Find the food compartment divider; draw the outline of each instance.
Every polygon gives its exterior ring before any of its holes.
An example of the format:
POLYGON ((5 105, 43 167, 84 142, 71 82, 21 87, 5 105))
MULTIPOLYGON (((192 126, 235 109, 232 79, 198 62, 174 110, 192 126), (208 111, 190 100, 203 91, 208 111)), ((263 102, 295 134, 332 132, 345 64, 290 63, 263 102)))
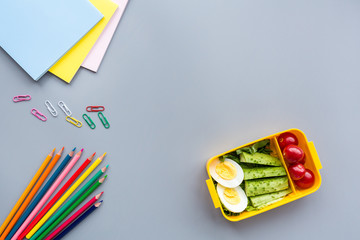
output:
POLYGON ((293 192, 287 196, 296 195, 297 193, 297 191, 292 179, 291 178, 288 171, 287 165, 284 159, 280 148, 278 143, 277 138, 276 136, 275 136, 271 138, 271 141, 273 141, 275 146, 274 146, 276 150, 277 154, 278 159, 279 158, 283 165, 286 171, 290 186, 293 192))

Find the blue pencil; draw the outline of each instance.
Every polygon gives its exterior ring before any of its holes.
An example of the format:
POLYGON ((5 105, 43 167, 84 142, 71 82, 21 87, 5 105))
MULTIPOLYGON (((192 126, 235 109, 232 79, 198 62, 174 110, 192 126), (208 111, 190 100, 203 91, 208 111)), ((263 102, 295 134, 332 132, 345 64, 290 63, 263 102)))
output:
MULTIPOLYGON (((55 171, 33 201, 32 202, 21 216, 5 239, 6 240, 10 240, 30 214, 34 208, 35 208, 38 203, 46 193, 51 186, 65 167, 68 163, 74 154, 74 152, 76 148, 74 148, 64 159, 57 169, 55 171)), ((62 148, 62 150, 56 155, 61 155, 62 152, 64 148, 62 148)))
POLYGON ((102 200, 97 203, 96 203, 87 210, 79 217, 74 221, 64 230, 58 235, 54 238, 53 239, 53 240, 57 240, 61 239, 68 233, 73 229, 81 222, 87 217, 100 206, 103 201, 102 200))

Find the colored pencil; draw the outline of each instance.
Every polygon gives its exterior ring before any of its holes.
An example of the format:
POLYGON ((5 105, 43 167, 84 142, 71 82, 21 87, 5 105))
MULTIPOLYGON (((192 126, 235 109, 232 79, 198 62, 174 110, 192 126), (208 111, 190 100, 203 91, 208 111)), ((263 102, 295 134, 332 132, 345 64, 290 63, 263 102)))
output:
POLYGON ((39 229, 51 216, 62 204, 76 189, 87 177, 95 168, 99 165, 106 154, 107 153, 105 153, 94 162, 85 172, 73 185, 58 201, 45 215, 34 227, 26 236, 26 238, 30 239, 39 229))
MULTIPOLYGON (((53 217, 54 221, 50 224, 49 225, 39 237, 35 238, 36 234, 33 236, 33 240, 35 239, 38 240, 43 240, 56 226, 60 223, 78 206, 91 194, 104 182, 107 177, 108 176, 105 176, 97 181, 94 185, 87 190, 83 195, 64 212, 61 214, 55 214, 53 217)), ((45 224, 42 226, 44 227, 47 225, 45 224)))
MULTIPOLYGON (((74 157, 68 165, 67 164, 74 154, 74 152, 76 148, 74 148, 65 158, 61 164, 54 173, 52 177, 52 179, 55 175, 59 177, 53 179, 54 184, 51 185, 51 186, 41 199, 36 206, 36 207, 31 208, 30 206, 26 211, 30 212, 27 214, 24 213, 22 217, 25 215, 26 217, 25 221, 20 221, 19 219, 18 223, 23 224, 18 229, 11 239, 12 240, 16 240, 22 232, 43 206, 69 172, 82 155, 83 149, 74 156, 74 157), (32 208, 32 211, 27 211, 32 208), (61 171, 64 169, 62 173, 61 171), (66 167, 64 170, 65 165, 66 167)), ((48 183, 51 182, 51 179, 49 179, 48 183)), ((41 196, 40 192, 37 197, 41 196)), ((43 191, 45 187, 41 190, 43 191)), ((15 228, 14 226, 13 231, 15 228)), ((8 236, 9 237, 10 233, 8 236)))
POLYGON ((80 216, 86 212, 90 207, 94 205, 96 201, 100 198, 103 193, 102 191, 101 193, 95 196, 89 201, 85 204, 75 213, 62 224, 49 235, 45 240, 50 240, 54 238, 61 232, 66 228, 80 216))
POLYGON ((42 218, 57 201, 71 185, 91 162, 96 153, 93 154, 93 155, 84 161, 84 162, 71 177, 49 202, 41 211, 35 218, 26 228, 21 234, 21 235, 17 238, 21 240, 25 238, 25 237, 33 228, 42 218))
POLYGON ((59 240, 61 239, 73 229, 87 217, 93 212, 97 209, 98 209, 100 205, 101 205, 103 201, 102 200, 97 203, 96 203, 91 207, 82 215, 77 219, 62 232, 56 237, 52 240, 59 240))
MULTIPOLYGON (((26 219, 37 204, 45 194, 47 191, 51 186, 63 169, 71 158, 73 154, 75 152, 71 152, 72 154, 71 156, 67 155, 59 166, 48 180, 41 190, 32 201, 30 205, 29 205, 21 216, 13 227, 12 229, 5 239, 6 240, 11 240, 11 239, 17 231, 22 224, 26 219)), ((61 156, 64 149, 64 147, 56 154, 54 159, 56 158, 60 159, 61 156)))
POLYGON ((31 201, 42 185, 53 168, 61 156, 58 153, 51 161, 37 182, 34 187, 26 198, 25 200, 5 230, 2 235, 0 239, 0 240, 4 240, 12 229, 23 213, 31 201))
POLYGON ((44 170, 52 158, 55 151, 55 149, 53 149, 53 151, 47 156, 38 170, 24 191, 16 203, 3 223, 0 228, 0 236, 4 231, 7 226, 23 202, 26 197, 33 187, 44 170))
POLYGON ((32 239, 36 239, 62 214, 69 208, 70 208, 73 203, 74 203, 96 182, 97 182, 100 176, 106 171, 107 167, 105 167, 102 169, 93 177, 70 199, 52 216, 43 224, 40 228, 31 238, 32 239))

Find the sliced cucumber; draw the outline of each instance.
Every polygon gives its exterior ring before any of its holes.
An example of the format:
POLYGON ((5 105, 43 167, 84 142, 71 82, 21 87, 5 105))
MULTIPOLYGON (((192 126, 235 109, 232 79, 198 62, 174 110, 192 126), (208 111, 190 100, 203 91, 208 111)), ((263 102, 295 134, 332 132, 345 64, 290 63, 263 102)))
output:
POLYGON ((258 167, 256 168, 243 168, 244 176, 244 180, 248 180, 262 178, 273 177, 282 176, 286 176, 286 171, 284 167, 258 167))
POLYGON ((274 166, 282 166, 281 162, 279 159, 267 154, 261 153, 257 153, 251 154, 244 152, 240 154, 240 162, 256 164, 274 166))
POLYGON ((293 191, 289 188, 288 189, 277 192, 266 194, 250 197, 250 200, 253 207, 258 208, 263 205, 270 203, 271 203, 276 200, 284 197, 293 191))
POLYGON ((269 193, 276 192, 287 189, 289 187, 288 178, 286 177, 276 177, 272 178, 261 179, 251 180, 245 180, 245 191, 247 196, 250 197, 264 194, 269 193))

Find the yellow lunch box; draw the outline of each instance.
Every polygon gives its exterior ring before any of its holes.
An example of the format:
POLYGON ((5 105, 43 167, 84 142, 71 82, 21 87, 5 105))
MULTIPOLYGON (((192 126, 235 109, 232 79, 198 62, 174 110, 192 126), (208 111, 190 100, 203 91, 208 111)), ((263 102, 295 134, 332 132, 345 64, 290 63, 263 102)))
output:
POLYGON ((308 141, 305 135, 301 130, 297 129, 290 129, 285 131, 274 134, 257 140, 247 144, 238 147, 213 157, 208 160, 206 167, 209 178, 206 182, 215 208, 220 208, 223 215, 227 220, 235 222, 254 216, 280 206, 298 199, 315 192, 317 190, 318 190, 321 184, 321 176, 319 172, 322 166, 315 148, 313 142, 308 142, 308 141), (283 199, 264 208, 256 211, 243 211, 240 215, 236 216, 228 216, 225 214, 216 190, 214 182, 210 174, 209 168, 210 164, 213 160, 217 159, 221 156, 239 149, 245 147, 252 145, 257 142, 261 141, 269 138, 270 142, 270 147, 272 151, 272 155, 280 159, 282 163, 286 170, 292 192, 283 199), (293 182, 289 175, 289 173, 281 152, 279 145, 277 141, 277 137, 284 132, 290 132, 294 134, 297 138, 299 143, 298 146, 303 149, 306 159, 305 168, 309 169, 313 172, 315 177, 315 181, 312 187, 305 189, 301 189, 296 187, 293 182))

